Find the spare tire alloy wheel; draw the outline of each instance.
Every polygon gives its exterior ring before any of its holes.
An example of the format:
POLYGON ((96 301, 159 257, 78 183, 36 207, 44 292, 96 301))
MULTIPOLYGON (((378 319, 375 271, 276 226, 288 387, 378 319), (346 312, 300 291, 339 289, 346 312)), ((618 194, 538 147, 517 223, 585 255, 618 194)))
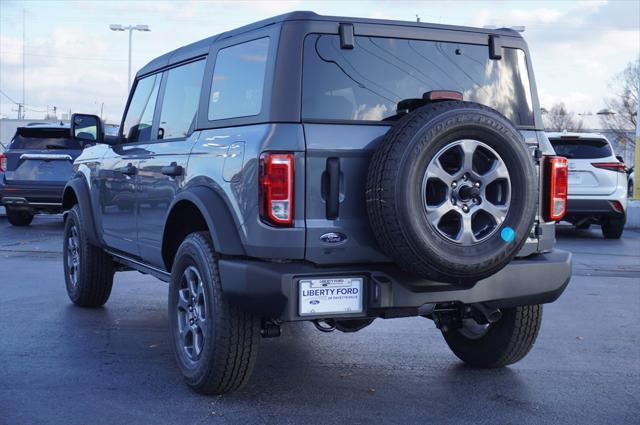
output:
POLYGON ((510 182, 508 170, 499 154, 485 143, 475 140, 466 139, 452 142, 439 151, 429 164, 423 179, 424 206, 429 221, 439 234, 455 243, 465 246, 473 245, 485 240, 495 233, 506 217, 510 202, 510 182))
POLYGON ((510 262, 525 242, 531 231, 537 208, 538 186, 532 155, 516 127, 497 111, 471 102, 443 101, 418 108, 397 121, 380 143, 372 159, 367 179, 366 202, 371 228, 382 250, 404 270, 428 279, 459 284, 470 284, 496 273, 510 262))

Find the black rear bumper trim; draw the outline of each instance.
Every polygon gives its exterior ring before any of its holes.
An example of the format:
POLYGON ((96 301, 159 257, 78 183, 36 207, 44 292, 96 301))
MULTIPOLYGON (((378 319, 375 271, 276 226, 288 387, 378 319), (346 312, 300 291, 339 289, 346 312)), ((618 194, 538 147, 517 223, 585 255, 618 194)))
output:
POLYGON ((326 267, 317 267, 309 263, 273 263, 255 260, 237 259, 220 259, 219 266, 223 290, 228 299, 264 317, 286 321, 309 320, 308 316, 302 317, 298 314, 298 283, 301 279, 348 276, 362 276, 365 280, 364 297, 365 312, 354 317, 383 317, 386 311, 403 309, 405 316, 417 315, 419 307, 428 304, 459 302, 466 304, 485 303, 497 308, 505 308, 519 305, 542 304, 555 301, 566 288, 571 276, 571 253, 557 250, 549 253, 533 255, 523 259, 514 260, 499 272, 469 287, 426 280, 403 272, 394 265, 377 265, 326 267))

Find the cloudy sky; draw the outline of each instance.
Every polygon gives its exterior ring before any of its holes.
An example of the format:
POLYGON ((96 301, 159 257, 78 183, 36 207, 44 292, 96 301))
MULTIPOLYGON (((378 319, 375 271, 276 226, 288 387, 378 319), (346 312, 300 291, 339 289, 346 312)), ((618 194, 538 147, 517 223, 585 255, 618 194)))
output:
POLYGON ((149 24, 151 32, 134 32, 133 73, 154 57, 180 46, 254 21, 292 10, 312 10, 319 14, 412 20, 418 15, 425 22, 478 26, 489 25, 509 26, 526 25, 525 36, 529 44, 542 106, 547 107, 562 100, 575 112, 595 112, 603 107, 603 97, 609 95, 611 77, 640 55, 640 2, 635 0, 601 1, 319 1, 186 1, 177 2, 151 1, 21 1, 1 0, 0 5, 0 91, 0 117, 16 117, 15 106, 6 96, 17 102, 22 102, 22 77, 23 19, 24 14, 25 77, 27 118, 42 118, 44 110, 56 106, 61 111, 99 113, 104 102, 104 116, 111 122, 119 122, 127 94, 127 33, 109 31, 109 24, 149 24))

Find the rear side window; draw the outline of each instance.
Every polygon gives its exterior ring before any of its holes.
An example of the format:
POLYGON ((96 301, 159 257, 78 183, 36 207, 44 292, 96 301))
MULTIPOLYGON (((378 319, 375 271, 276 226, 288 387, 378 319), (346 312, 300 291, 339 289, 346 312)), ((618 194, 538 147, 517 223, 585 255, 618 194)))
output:
POLYGON ((205 61, 201 60, 170 69, 166 73, 166 84, 163 99, 158 134, 158 139, 165 139, 184 138, 190 134, 195 124, 195 118, 201 90, 205 61))
POLYGON ((149 141, 156 138, 151 134, 156 102, 161 80, 161 73, 143 78, 137 82, 134 93, 129 105, 123 126, 123 134, 126 138, 128 143, 149 141))
POLYGON ((603 139, 549 139, 557 155, 572 159, 592 159, 609 157, 613 154, 609 143, 603 139))
POLYGON ((269 37, 259 39, 222 49, 218 52, 215 64, 208 115, 209 120, 216 120, 257 115, 261 112, 264 85, 269 44, 269 37))
POLYGON ((64 149, 75 150, 82 149, 82 145, 77 140, 70 138, 70 130, 67 128, 53 129, 31 128, 19 128, 16 133, 8 149, 23 149, 43 150, 64 149))
POLYGON ((412 98, 421 98, 424 93, 433 90, 451 90, 461 92, 464 100, 476 102, 496 109, 517 125, 530 126, 534 124, 532 100, 525 54, 521 49, 503 48, 502 60, 490 60, 488 46, 430 41, 357 36, 352 50, 341 49, 339 36, 312 34, 305 39, 303 81, 303 119, 380 121, 397 119, 396 108, 399 101, 412 98))

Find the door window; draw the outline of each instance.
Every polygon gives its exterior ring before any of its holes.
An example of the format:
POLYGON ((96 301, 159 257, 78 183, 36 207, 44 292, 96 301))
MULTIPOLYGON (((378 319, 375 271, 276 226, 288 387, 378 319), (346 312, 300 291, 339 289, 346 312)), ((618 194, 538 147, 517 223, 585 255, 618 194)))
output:
POLYGON ((201 60, 167 70, 167 80, 162 103, 160 122, 158 130, 158 139, 165 139, 186 138, 191 132, 195 124, 195 118, 198 105, 204 72, 205 60, 201 60))
POLYGON ((152 126, 155 106, 161 80, 161 73, 160 73, 143 78, 137 82, 134 93, 129 105, 123 126, 123 134, 126 138, 126 143, 141 142, 152 140, 152 126))
POLYGON ((208 115, 209 120, 216 120, 239 117, 258 115, 261 110, 269 42, 269 37, 263 38, 240 44, 220 50, 217 56, 214 71, 208 115))

